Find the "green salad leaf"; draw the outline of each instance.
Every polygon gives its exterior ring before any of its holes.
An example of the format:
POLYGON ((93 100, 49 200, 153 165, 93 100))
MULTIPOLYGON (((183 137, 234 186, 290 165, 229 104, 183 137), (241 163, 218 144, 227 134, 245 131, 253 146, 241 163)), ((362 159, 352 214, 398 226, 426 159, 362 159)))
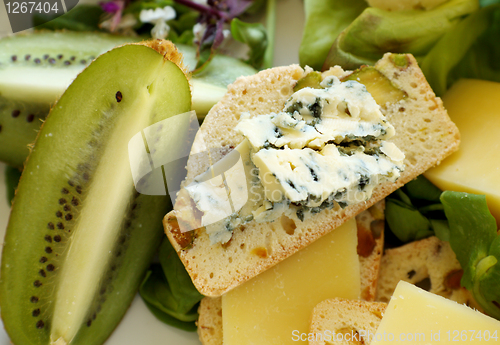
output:
POLYGON ((412 10, 393 12, 387 11, 373 7, 366 8, 337 38, 324 64, 328 66, 340 65, 345 68, 356 68, 363 64, 373 64, 387 52, 400 53, 411 53, 417 57, 426 55, 440 38, 465 16, 477 10, 479 6, 477 0, 452 0, 431 10, 412 10))
POLYGON ((415 208, 401 201, 392 198, 387 200, 385 214, 387 223, 395 235, 403 242, 408 242, 425 238, 433 234, 430 221, 415 208))
POLYGON ((198 318, 197 308, 199 303, 203 296, 197 291, 183 265, 169 241, 165 239, 160 247, 159 254, 159 258, 160 264, 153 264, 147 274, 139 290, 140 294, 150 311, 160 320, 175 327, 190 331, 195 331, 196 327, 194 323, 198 318))
POLYGON ((500 56, 500 51, 497 44, 491 44, 499 39, 500 29, 498 19, 500 15, 500 5, 486 7, 473 13, 447 32, 428 53, 419 62, 420 66, 428 81, 437 95, 443 95, 452 83, 461 78, 476 78, 500 81, 500 66, 497 60, 500 56), (495 68, 489 60, 496 64, 495 68))
POLYGON ((304 66, 307 65, 316 70, 321 70, 332 45, 339 34, 368 6, 366 0, 352 0, 348 1, 340 0, 304 0, 305 18, 305 24, 301 44, 299 50, 299 56, 300 64, 304 66))
MULTIPOLYGON (((307 13, 309 1, 305 3, 306 13, 306 25, 301 46, 301 64, 307 64, 324 70, 335 65, 340 65, 346 69, 355 69, 365 64, 372 65, 388 51, 395 53, 410 53, 415 56, 430 85, 438 96, 442 96, 451 85, 460 78, 474 78, 500 82, 500 46, 497 41, 500 36, 500 0, 451 0, 430 10, 418 9, 392 12, 373 7, 366 8, 355 18, 345 15, 342 19, 335 21, 336 25, 329 23, 330 29, 328 34, 318 31, 316 22, 322 18, 313 11, 332 9, 334 5, 343 1, 317 1, 310 0, 310 4, 319 3, 325 7, 312 10, 311 14, 307 13), (325 51, 329 51, 325 58, 325 51), (327 43, 334 41, 331 45, 327 43)), ((345 2, 343 8, 354 9, 354 2, 345 2)), ((336 15, 341 15, 342 11, 338 10, 336 15)))
POLYGON ((497 225, 495 219, 488 210, 485 196, 458 192, 445 191, 440 198, 444 206, 444 210, 449 222, 450 236, 450 244, 457 257, 464 271, 461 284, 472 292, 479 305, 491 316, 500 319, 500 295, 498 287, 500 283, 500 237, 497 233, 497 225))
POLYGON ((234 39, 247 45, 250 49, 248 58, 245 62, 254 67, 258 68, 262 65, 268 44, 266 28, 261 23, 247 23, 235 18, 231 22, 231 33, 234 39))
POLYGON ((390 229, 399 240, 405 243, 425 238, 434 235, 443 240, 449 240, 447 221, 443 212, 443 206, 440 201, 441 190, 435 186, 421 174, 416 179, 411 181, 401 188, 397 190, 386 199, 386 207, 385 214, 387 223, 390 229))

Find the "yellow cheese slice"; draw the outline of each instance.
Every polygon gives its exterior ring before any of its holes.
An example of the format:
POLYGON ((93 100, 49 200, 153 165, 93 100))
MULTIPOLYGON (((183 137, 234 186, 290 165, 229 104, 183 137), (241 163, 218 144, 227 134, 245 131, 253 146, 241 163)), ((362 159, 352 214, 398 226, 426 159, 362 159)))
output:
POLYGON ((223 345, 273 345, 296 344, 298 337, 308 332, 312 310, 318 303, 328 298, 339 297, 350 299, 359 299, 360 289, 359 262, 356 250, 357 242, 357 234, 356 221, 352 219, 332 232, 246 283, 222 296, 223 334, 223 345))
POLYGON ((446 159, 438 166, 427 171, 425 175, 430 181, 443 190, 450 190, 481 194, 485 194, 488 206, 500 225, 500 142, 498 136, 500 125, 500 83, 481 80, 464 79, 456 83, 443 97, 443 101, 452 121, 457 125, 461 135, 461 141, 459 150, 446 159))
POLYGON ((469 344, 498 344, 498 338, 500 334, 500 322, 466 306, 428 292, 404 281, 400 281, 387 307, 382 320, 375 334, 371 335, 368 340, 373 340, 369 345, 378 345, 399 343, 416 345, 420 344, 424 345, 469 344))

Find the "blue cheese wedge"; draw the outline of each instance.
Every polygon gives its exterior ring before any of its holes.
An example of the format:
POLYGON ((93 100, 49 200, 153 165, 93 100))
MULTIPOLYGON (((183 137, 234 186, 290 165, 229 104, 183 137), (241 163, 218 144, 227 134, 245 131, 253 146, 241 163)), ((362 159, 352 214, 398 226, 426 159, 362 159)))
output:
POLYGON ((281 150, 273 149, 261 149, 253 155, 253 162, 259 170, 259 176, 264 188, 266 199, 274 203, 280 203, 287 200, 294 204, 309 207, 319 207, 326 201, 329 205, 336 201, 343 207, 369 199, 374 188, 379 184, 386 181, 395 181, 400 175, 400 167, 383 153, 366 154, 361 146, 348 153, 341 152, 335 144, 328 144, 318 151, 309 148, 297 149, 285 148, 281 150))
POLYGON ((325 89, 304 88, 294 93, 286 103, 283 111, 278 114, 271 114, 252 118, 244 114, 236 129, 248 139, 254 151, 269 147, 280 148, 287 146, 294 149, 309 147, 315 149, 320 149, 327 143, 332 142, 339 144, 345 141, 361 140, 366 141, 387 139, 395 135, 394 127, 386 121, 378 105, 363 85, 356 81, 340 82, 337 77, 329 76, 321 84, 325 89))
POLYGON ((284 214, 288 216, 294 212, 301 221, 325 208, 344 207, 368 200, 376 186, 386 181, 395 182, 403 169, 404 155, 396 145, 386 140, 395 135, 394 127, 387 122, 378 105, 363 85, 356 81, 341 82, 334 76, 329 76, 321 83, 322 89, 304 88, 296 92, 289 98, 281 112, 253 117, 243 113, 235 130, 243 135, 246 139, 233 151, 239 153, 239 164, 234 164, 235 158, 230 154, 211 168, 212 180, 207 181, 208 171, 195 180, 187 189, 197 206, 204 214, 202 221, 213 243, 229 241, 233 228, 250 221, 272 222, 284 214))

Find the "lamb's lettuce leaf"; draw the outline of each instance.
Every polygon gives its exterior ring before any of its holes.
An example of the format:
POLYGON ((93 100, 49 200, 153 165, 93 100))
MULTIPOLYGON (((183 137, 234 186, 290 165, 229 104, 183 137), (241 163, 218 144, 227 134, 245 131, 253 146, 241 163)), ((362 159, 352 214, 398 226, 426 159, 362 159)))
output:
POLYGON ((487 206, 485 196, 451 191, 440 192, 436 187, 422 176, 401 188, 386 199, 386 219, 391 231, 404 243, 420 239, 434 234, 443 241, 449 242, 464 272, 460 284, 471 291, 475 299, 488 314, 500 320, 500 291, 498 287, 500 283, 500 233, 497 233, 497 225, 487 206), (439 193, 440 197, 436 198, 439 193))
POLYGON ((498 287, 500 283, 500 237, 497 233, 497 225, 495 220, 488 209, 485 196, 458 192, 444 191, 441 197, 446 216, 449 222, 450 236, 450 244, 464 271, 461 284, 472 292, 477 302, 487 313, 500 320, 500 291, 498 287))
POLYGON ((443 211, 443 207, 440 201, 441 190, 435 186, 421 174, 417 179, 411 181, 401 188, 397 190, 386 199, 385 217, 389 228, 400 241, 405 243, 425 238, 430 236, 435 235, 442 240, 448 240, 448 225, 443 211))
POLYGON ((183 265, 169 241, 165 239, 160 247, 159 256, 160 264, 153 264, 147 274, 139 290, 140 294, 147 306, 156 317, 162 321, 175 327, 190 331, 195 331, 196 327, 194 323, 198 318, 197 308, 199 303, 203 296, 197 291, 183 265))

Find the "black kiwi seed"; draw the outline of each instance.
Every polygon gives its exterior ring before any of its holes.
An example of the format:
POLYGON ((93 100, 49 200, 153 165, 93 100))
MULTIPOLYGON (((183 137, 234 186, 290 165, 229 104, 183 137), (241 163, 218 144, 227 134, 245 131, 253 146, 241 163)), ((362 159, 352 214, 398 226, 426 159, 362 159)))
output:
POLYGON ((16 55, 12 55, 11 58, 12 61, 15 62, 17 61, 17 56, 16 55))
POLYGON ((48 53, 47 55, 46 53, 43 57, 44 60, 47 60, 49 57, 48 53))
POLYGON ((39 300, 39 298, 35 296, 32 296, 30 299, 31 302, 33 303, 37 303, 39 300))
POLYGON ((70 180, 69 179, 68 184, 73 187, 74 187, 74 182, 70 180))
POLYGON ((56 215, 58 218, 62 218, 62 212, 61 211, 57 211, 56 214, 56 215))
POLYGON ((46 235, 44 238, 47 242, 52 243, 52 237, 50 235, 46 235))
POLYGON ((65 188, 64 188, 60 191, 64 194, 69 194, 69 191, 65 188))
POLYGON ((34 114, 30 114, 26 119, 28 123, 34 122, 33 121, 35 116, 34 114))
POLYGON ((20 114, 21 113, 20 110, 13 110, 12 113, 12 117, 17 118, 20 114))
POLYGON ((64 60, 64 65, 70 65, 71 63, 71 62, 66 60, 65 62, 64 60))
POLYGON ((2 130, 2 125, 0 123, 0 133, 2 130))
POLYGON ((35 309, 34 311, 33 309, 32 316, 35 317, 36 317, 40 315, 40 309, 35 309))
POLYGON ((82 60, 84 59, 80 60, 80 63, 84 65, 86 64, 86 60, 82 60))
POLYGON ((90 327, 92 323, 92 320, 89 319, 86 324, 88 328, 89 327, 90 327))
POLYGON ((55 229, 55 227, 53 223, 51 222, 49 222, 48 225, 48 229, 53 230, 55 229))
POLYGON ((38 58, 37 58, 33 61, 37 64, 40 64, 41 62, 42 61, 38 58))
POLYGON ((34 281, 33 285, 36 287, 40 287, 42 284, 39 280, 35 280, 37 281, 34 281))
POLYGON ((45 252, 49 254, 52 253, 52 248, 50 247, 46 247, 45 250, 45 252))
POLYGON ((117 101, 117 102, 121 102, 123 97, 122 93, 119 91, 118 91, 115 96, 117 101))
POLYGON ((69 221, 73 218, 72 214, 69 214, 69 213, 65 215, 65 219, 68 221, 69 221))
POLYGON ((58 55, 57 56, 57 57, 59 60, 63 58, 63 56, 64 55, 60 54, 58 55))
POLYGON ((39 274, 43 277, 45 278, 46 277, 46 273, 42 268, 40 271, 39 269, 39 274))
POLYGON ((48 261, 49 260, 45 257, 41 257, 40 262, 40 263, 44 263, 48 261))
POLYGON ((43 321, 41 320, 39 320, 36 324, 36 328, 40 329, 44 328, 45 325, 43 321))
POLYGON ((81 194, 82 192, 82 187, 80 186, 76 186, 76 188, 75 188, 78 194, 81 194))
POLYGON ((51 272, 55 270, 55 266, 52 264, 48 264, 46 267, 47 271, 51 272))
POLYGON ((28 61, 29 61, 31 57, 32 56, 28 54, 26 55, 25 56, 25 60, 28 61))
POLYGON ((73 206, 77 206, 79 205, 78 198, 77 200, 74 196, 71 202, 71 203, 73 206))
POLYGON ((63 230, 65 228, 63 224, 60 222, 58 223, 57 224, 57 228, 61 230, 63 230))
POLYGON ((53 240, 56 242, 60 242, 61 240, 61 236, 59 235, 57 235, 53 237, 53 240))
POLYGON ((63 209, 64 209, 65 212, 67 212, 71 210, 71 207, 68 205, 64 205, 63 209))
POLYGON ((59 204, 62 205, 66 204, 67 202, 65 198, 60 198, 59 200, 59 204))
POLYGON ((73 55, 70 59, 71 61, 75 61, 76 57, 74 56, 73 55))
POLYGON ((50 64, 55 64, 56 60, 54 58, 50 58, 49 61, 50 64))

